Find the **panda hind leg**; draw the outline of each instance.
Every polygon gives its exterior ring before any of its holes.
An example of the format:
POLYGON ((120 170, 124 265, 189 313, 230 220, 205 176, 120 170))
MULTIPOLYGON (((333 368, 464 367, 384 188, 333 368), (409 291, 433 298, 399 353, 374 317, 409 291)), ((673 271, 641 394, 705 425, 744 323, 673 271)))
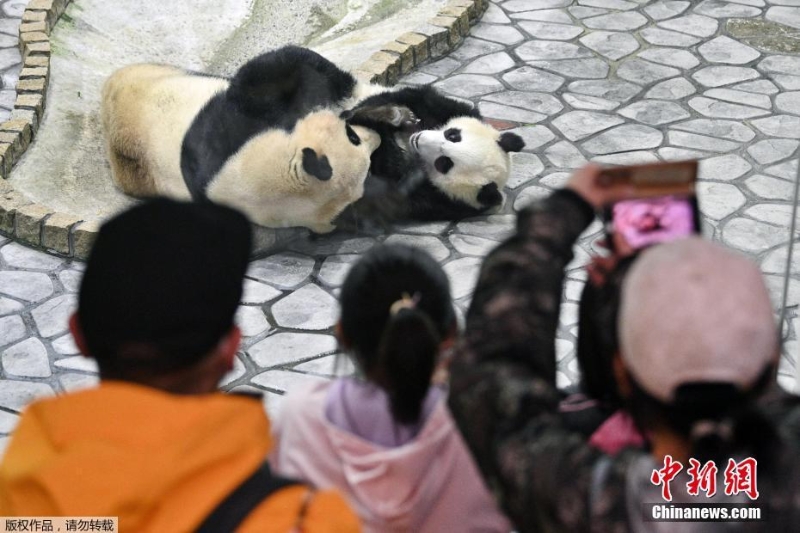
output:
POLYGON ((150 196, 157 194, 155 183, 144 162, 139 158, 131 157, 112 147, 109 147, 108 154, 111 166, 113 180, 118 187, 125 193, 129 195, 141 197, 150 196))

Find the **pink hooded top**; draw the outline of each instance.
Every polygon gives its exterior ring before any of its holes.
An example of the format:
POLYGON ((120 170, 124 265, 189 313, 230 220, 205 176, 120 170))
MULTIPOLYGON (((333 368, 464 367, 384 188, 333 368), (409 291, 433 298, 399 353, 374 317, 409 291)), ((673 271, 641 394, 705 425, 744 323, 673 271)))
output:
POLYGON ((486 487, 447 408, 443 395, 436 404, 414 438, 397 447, 385 447, 366 440, 331 423, 325 413, 328 394, 335 382, 319 382, 297 389, 287 395, 273 425, 275 444, 271 459, 272 468, 281 475, 305 480, 321 489, 336 488, 345 496, 362 521, 365 532, 431 532, 464 531, 509 532, 513 528, 501 513, 486 487))

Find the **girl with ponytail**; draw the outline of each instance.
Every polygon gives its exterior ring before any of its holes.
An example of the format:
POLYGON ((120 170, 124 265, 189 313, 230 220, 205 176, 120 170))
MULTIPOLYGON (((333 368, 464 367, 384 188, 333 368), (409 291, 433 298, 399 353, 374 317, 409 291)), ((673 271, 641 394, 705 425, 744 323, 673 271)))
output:
POLYGON ((365 531, 385 532, 400 531, 489 531, 508 532, 512 529, 490 495, 446 407, 447 388, 432 383, 436 368, 441 366, 442 355, 455 341, 456 324, 447 277, 437 262, 421 249, 396 245, 385 245, 372 248, 354 265, 343 284, 340 296, 341 314, 336 331, 341 347, 352 357, 361 377, 319 383, 288 393, 273 429, 276 441, 271 463, 281 475, 300 478, 320 488, 338 488, 361 517, 365 531))

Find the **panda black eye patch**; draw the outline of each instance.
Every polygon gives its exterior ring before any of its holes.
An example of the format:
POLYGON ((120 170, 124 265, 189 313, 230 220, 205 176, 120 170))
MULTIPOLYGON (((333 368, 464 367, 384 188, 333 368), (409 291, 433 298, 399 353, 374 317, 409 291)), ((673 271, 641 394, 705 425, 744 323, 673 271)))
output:
POLYGON ((361 140, 357 134, 350 126, 346 124, 346 133, 349 140, 353 145, 357 146, 361 144, 361 140))
POLYGON ((448 128, 444 133, 445 139, 453 143, 457 143, 461 141, 461 133, 460 129, 454 128, 448 128))
POLYGON ((435 169, 442 174, 447 174, 454 166, 453 162, 450 158, 445 156, 441 156, 435 160, 434 165, 435 169))

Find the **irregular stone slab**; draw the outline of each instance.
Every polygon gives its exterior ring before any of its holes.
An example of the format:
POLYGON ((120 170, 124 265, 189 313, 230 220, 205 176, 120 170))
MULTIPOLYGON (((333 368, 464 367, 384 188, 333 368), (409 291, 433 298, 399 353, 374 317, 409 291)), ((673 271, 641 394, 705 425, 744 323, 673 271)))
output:
POLYGON ((749 6, 735 4, 719 0, 706 0, 693 10, 698 14, 705 15, 716 18, 747 18, 757 16, 761 14, 761 10, 757 8, 749 6))
POLYGON ((356 368, 351 359, 347 355, 340 353, 321 357, 292 367, 292 370, 299 372, 315 374, 330 377, 339 377, 352 375, 356 372, 356 368))
POLYGON ((719 221, 731 215, 744 206, 746 202, 746 198, 738 188, 734 185, 730 184, 700 181, 697 185, 699 209, 705 216, 715 221, 719 221))
POLYGON ((692 75, 694 79, 703 85, 709 87, 718 87, 748 80, 759 77, 758 72, 751 68, 723 66, 713 66, 701 69, 692 75))
POLYGON ((616 60, 630 54, 639 49, 639 43, 631 34, 616 32, 596 31, 580 39, 580 42, 585 46, 612 60, 616 60))
POLYGON ((696 119, 672 126, 675 129, 693 132, 731 140, 738 142, 749 142, 755 137, 755 133, 751 129, 740 122, 714 119, 696 119))
MULTIPOLYGON (((573 22, 569 15, 562 9, 549 9, 545 10, 541 10, 522 12, 512 13, 511 18, 519 20, 526 20, 550 22, 572 25, 573 22)), ((482 18, 485 19, 486 15, 482 18)))
POLYGON ((496 74, 512 68, 516 65, 515 61, 505 52, 497 52, 477 59, 466 66, 463 70, 464 73, 485 74, 496 74))
POLYGON ((514 210, 518 212, 528 206, 535 201, 537 201, 545 198, 552 194, 552 191, 544 187, 534 185, 530 185, 522 190, 515 200, 513 206, 514 210))
MULTIPOLYGON (((466 38, 462 44, 448 56, 461 62, 480 56, 491 53, 500 51, 504 49, 503 45, 496 43, 474 38, 470 36, 466 38)), ((497 6, 492 6, 498 9, 497 6)), ((404 81, 408 78, 404 78, 404 81)))
POLYGON ((797 160, 791 160, 765 169, 765 172, 772 175, 788 180, 794 181, 797 178, 798 164, 797 160))
POLYGON ((776 204, 760 204, 750 207, 745 210, 745 214, 757 220, 779 227, 785 234, 786 241, 790 240, 788 230, 790 225, 793 206, 785 204, 776 204))
POLYGON ((747 149, 748 153, 760 164, 765 165, 780 161, 794 155, 800 145, 800 141, 785 139, 767 139, 754 144, 747 149))
POLYGON ((768 56, 757 65, 758 69, 768 73, 777 74, 797 75, 800 71, 800 57, 781 55, 776 55, 772 56, 768 56))
POLYGON ((533 21, 529 22, 520 22, 519 25, 522 29, 536 39, 564 41, 573 39, 584 32, 583 28, 578 26, 533 21))
POLYGON ((77 270, 73 270, 65 270, 59 273, 58 277, 65 291, 70 292, 78 292, 82 278, 84 272, 77 270))
MULTIPOLYGON (((55 367, 70 370, 75 370, 84 372, 99 373, 99 368, 97 362, 93 359, 82 356, 74 356, 59 360, 54 363, 55 367)), ((234 358, 235 364, 241 365, 238 358, 234 358)))
POLYGON ((431 255, 436 261, 441 262, 450 256, 450 252, 436 236, 418 235, 407 235, 397 234, 389 236, 384 242, 387 244, 395 244, 408 246, 421 249, 431 255))
POLYGON ((34 400, 55 395, 55 392, 50 385, 36 382, 9 380, 4 380, 3 385, 0 389, 0 407, 16 411, 20 411, 34 400))
POLYGON ((773 79, 782 89, 788 91, 792 91, 800 89, 800 76, 791 76, 787 75, 776 74, 773 79))
POLYGON ((48 377, 52 374, 47 354, 47 350, 40 340, 36 338, 29 338, 21 342, 5 349, 2 354, 2 367, 6 374, 18 377, 28 377, 32 378, 41 377, 48 377))
POLYGON ((504 89, 504 86, 497 80, 489 76, 471 74, 455 75, 435 84, 435 87, 451 95, 466 98, 470 98, 496 92, 504 89))
MULTIPOLYGON (((402 85, 408 85, 412 86, 417 85, 424 85, 434 83, 438 78, 434 76, 424 73, 420 71, 416 71, 402 78, 402 85)), ((498 47, 502 48, 502 45, 498 45, 498 47)))
POLYGON ((421 71, 439 78, 443 77, 448 75, 460 67, 461 63, 454 59, 448 57, 420 67, 421 71))
POLYGON ((0 316, 18 312, 25 307, 20 303, 5 297, 0 297, 0 316))
POLYGON ((74 342, 74 340, 71 334, 68 334, 58 338, 50 343, 52 347, 58 354, 65 355, 72 355, 79 354, 80 351, 74 342))
POLYGON ((779 90, 777 86, 769 80, 756 80, 758 81, 746 82, 731 87, 734 89, 747 92, 769 95, 777 94, 779 90))
POLYGON ((456 300, 471 294, 474 289, 483 259, 481 258, 467 257, 448 262, 443 268, 445 272, 450 280, 452 297, 456 300))
POLYGON ((679 15, 685 11, 690 5, 690 1, 660 1, 644 8, 645 13, 653 19, 657 21, 667 19, 679 15))
POLYGON ((550 115, 560 112, 563 108, 563 104, 556 98, 550 94, 521 91, 506 91, 487 96, 483 100, 518 107, 545 114, 550 115))
POLYGON ((315 284, 308 284, 272 305, 272 314, 277 324, 284 327, 311 330, 325 330, 334 325, 338 318, 338 304, 334 298, 315 284))
POLYGON ((235 317, 235 322, 239 327, 245 337, 250 337, 259 335, 269 330, 270 326, 264 314, 260 308, 252 306, 240 306, 237 311, 235 317))
POLYGON ((370 238, 365 237, 353 238, 352 234, 342 233, 333 233, 332 235, 324 236, 316 236, 312 238, 307 238, 297 239, 289 243, 288 247, 290 251, 311 256, 326 256, 338 253, 361 253, 371 248, 375 244, 375 240, 370 238))
POLYGON ((552 189, 556 189, 563 188, 568 181, 571 176, 571 172, 557 172, 548 175, 539 180, 539 184, 548 187, 552 189))
POLYGON ((730 181, 734 180, 750 171, 752 167, 748 162, 738 155, 732 154, 715 157, 701 161, 698 174, 700 179, 705 180, 730 181))
POLYGON ((312 374, 307 374, 285 370, 272 370, 257 375, 251 379, 251 383, 270 389, 279 391, 288 392, 301 387, 307 386, 313 383, 328 382, 328 378, 319 376, 312 374))
POLYGON ((649 125, 659 125, 677 121, 690 117, 690 113, 677 104, 673 102, 653 100, 644 100, 634 103, 623 109, 617 112, 621 115, 649 125))
POLYGON ((565 93, 562 96, 563 100, 572 107, 576 109, 606 111, 614 109, 620 105, 619 103, 601 98, 584 95, 565 93))
POLYGON ((54 291, 53 284, 47 274, 41 273, 21 271, 0 271, 0 292, 10 296, 30 302, 37 302, 52 295, 54 291))
POLYGON ((536 10, 557 8, 571 5, 571 0, 510 0, 502 4, 502 6, 505 10, 511 12, 529 11, 536 10))
POLYGON ((591 57, 592 54, 586 49, 570 43, 565 43, 557 41, 541 41, 536 40, 529 41, 515 49, 516 55, 524 61, 536 61, 566 59, 573 59, 591 57))
MULTIPOLYGON (((536 149, 543 145, 548 143, 555 138, 555 134, 546 127, 538 125, 536 126, 525 126, 508 130, 519 135, 523 138, 525 145, 524 151, 531 151, 536 149)), ((512 164, 512 173, 514 168, 512 164)), ((512 161, 514 155, 512 153, 512 161)))
POLYGON ((659 26, 671 30, 703 38, 712 36, 718 31, 719 23, 716 19, 695 14, 688 15, 659 23, 659 26))
POLYGON ((658 162, 660 159, 650 152, 642 151, 635 151, 596 157, 592 158, 592 161, 606 165, 633 165, 658 162))
POLYGON ((18 423, 20 417, 18 415, 6 412, 7 411, 0 411, 0 433, 8 434, 12 432, 18 423))
POLYGON ((751 177, 744 181, 750 191, 762 198, 772 200, 791 200, 794 194, 794 185, 787 181, 759 174, 751 177))
POLYGON ((787 7, 779 6, 777 7, 771 7, 767 12, 766 19, 791 27, 800 29, 800 8, 794 7, 787 7))
POLYGON ((42 304, 36 308, 31 313, 40 336, 45 338, 62 334, 68 330, 68 320, 77 307, 77 297, 73 294, 64 294, 64 295, 56 297, 42 304))
POLYGON ((290 252, 277 254, 252 262, 249 267, 247 274, 248 276, 275 286, 287 289, 295 287, 307 279, 313 270, 315 262, 311 257, 290 252))
POLYGON ((317 277, 321 281, 327 285, 333 287, 339 287, 343 283, 346 276, 353 264, 360 256, 353 254, 347 255, 336 255, 326 258, 321 267, 317 277))
POLYGON ((603 14, 609 13, 609 10, 605 9, 589 7, 581 6, 573 6, 568 8, 569 13, 576 18, 581 20, 590 17, 597 16, 603 14))
POLYGON ((571 83, 568 87, 569 90, 576 93, 612 100, 623 103, 629 100, 638 94, 643 89, 639 86, 628 82, 617 80, 602 80, 598 81, 578 81, 571 83))
POLYGON ((714 63, 722 63, 739 65, 748 63, 758 58, 761 54, 757 50, 732 39, 726 36, 720 36, 701 45, 698 50, 703 57, 708 61, 714 63))
POLYGON ((282 294, 280 291, 268 285, 249 279, 245 279, 243 287, 243 294, 241 303, 246 304, 262 304, 274 299, 282 294))
POLYGON ((737 103, 770 110, 772 109, 772 101, 767 95, 727 89, 712 89, 705 92, 704 96, 733 103, 737 103))
POLYGON ((516 217, 512 215, 492 215, 485 217, 466 220, 458 223, 456 227, 457 231, 464 234, 474 235, 499 240, 505 239, 513 232, 516 222, 516 217))
POLYGON ((739 145, 730 141, 697 134, 670 130, 668 134, 668 141, 671 145, 710 151, 717 152, 728 152, 738 149, 739 145))
POLYGON ((757 117, 769 114, 769 111, 742 105, 729 103, 703 97, 694 97, 688 101, 689 106, 705 116, 710 117, 734 119, 743 119, 757 117))
MULTIPOLYGON (((785 273, 787 261, 788 250, 788 246, 781 246, 767 254, 761 265, 762 272, 769 274, 777 274, 782 277, 785 273)), ((795 342, 794 351, 789 352, 794 358, 797 351, 797 347, 795 342)), ((792 270, 796 270, 796 268, 792 268, 792 270)))
POLYGON ((588 152, 599 155, 603 155, 612 153, 657 148, 663 140, 663 134, 659 131, 651 127, 639 125, 623 125, 603 133, 581 145, 588 152))
POLYGON ((570 78, 589 79, 603 79, 608 75, 609 67, 606 62, 596 58, 590 58, 586 59, 578 59, 554 61, 539 61, 530 63, 534 66, 549 70, 570 78))
POLYGON ((796 115, 800 115, 800 90, 795 92, 789 92, 778 95, 775 100, 775 106, 780 111, 791 113, 796 115))
POLYGON ((563 77, 541 70, 528 66, 524 66, 508 73, 504 75, 502 79, 514 88, 520 90, 527 90, 541 92, 553 92, 563 85, 565 81, 563 77))
POLYGON ((652 62, 675 67, 682 69, 692 69, 701 63, 695 55, 688 51, 684 50, 679 50, 668 48, 650 48, 638 54, 638 57, 652 62))
POLYGON ((594 7, 606 9, 623 10, 628 10, 635 9, 639 6, 635 3, 623 0, 579 0, 579 4, 583 6, 594 7))
POLYGON ((770 136, 800 139, 800 118, 792 115, 777 115, 752 121, 752 124, 763 133, 770 136))
POLYGON ((605 15, 584 19, 583 23, 587 28, 596 29, 618 31, 633 31, 647 24, 649 20, 638 12, 628 12, 626 13, 612 13, 605 15))
POLYGON ((535 123, 540 122, 546 119, 547 115, 500 104, 484 101, 479 104, 479 111, 483 116, 493 118, 512 121, 520 123, 535 123))
POLYGON ((335 338, 331 335, 327 335, 304 333, 276 333, 259 342, 250 348, 247 352, 255 364, 262 368, 268 368, 314 357, 335 351, 338 344, 335 338))
POLYGON ((493 3, 489 3, 489 5, 480 20, 485 23, 500 24, 507 24, 511 22, 509 18, 501 8, 493 3))
POLYGON ((701 39, 685 34, 681 33, 654 27, 648 27, 640 32, 640 35, 648 42, 653 45, 678 47, 680 48, 693 46, 701 41, 701 39))
POLYGON ((449 240, 455 249, 462 255, 484 257, 492 250, 498 246, 498 242, 496 241, 474 236, 455 234, 449 237, 449 240))
POLYGON ((734 218, 722 226, 721 231, 722 240, 725 244, 746 252, 759 253, 784 242, 788 237, 787 230, 746 218, 734 218))
POLYGON ((23 246, 14 242, 12 242, 0 248, 0 256, 6 263, 10 267, 28 270, 37 270, 48 271, 56 269, 63 264, 63 260, 23 246))
POLYGON ((512 157, 511 174, 507 183, 507 187, 514 189, 538 176, 544 169, 544 165, 538 156, 527 153, 513 153, 512 157))
POLYGON ((571 169, 580 167, 587 163, 586 159, 576 147, 567 141, 561 141, 548 148, 544 153, 547 158, 554 167, 571 169))
POLYGON ((563 114, 552 121, 552 125, 558 129, 566 138, 572 141, 580 140, 600 131, 607 129, 624 122, 621 118, 601 113, 586 111, 574 111, 563 114))
POLYGON ((626 80, 646 85, 667 78, 671 78, 680 74, 680 70, 670 67, 656 64, 636 58, 622 62, 617 71, 617 76, 626 80))
POLYGON ((661 158, 666 161, 677 161, 693 159, 700 159, 709 155, 707 153, 695 150, 670 147, 659 148, 658 153, 661 158))
POLYGON ((645 98, 650 98, 666 100, 678 100, 695 93, 696 89, 694 85, 684 78, 675 78, 664 81, 657 84, 645 94, 645 98))
POLYGON ((524 36, 516 29, 508 25, 499 25, 493 24, 479 23, 472 27, 471 32, 471 36, 506 45, 511 45, 524 40, 524 36))

